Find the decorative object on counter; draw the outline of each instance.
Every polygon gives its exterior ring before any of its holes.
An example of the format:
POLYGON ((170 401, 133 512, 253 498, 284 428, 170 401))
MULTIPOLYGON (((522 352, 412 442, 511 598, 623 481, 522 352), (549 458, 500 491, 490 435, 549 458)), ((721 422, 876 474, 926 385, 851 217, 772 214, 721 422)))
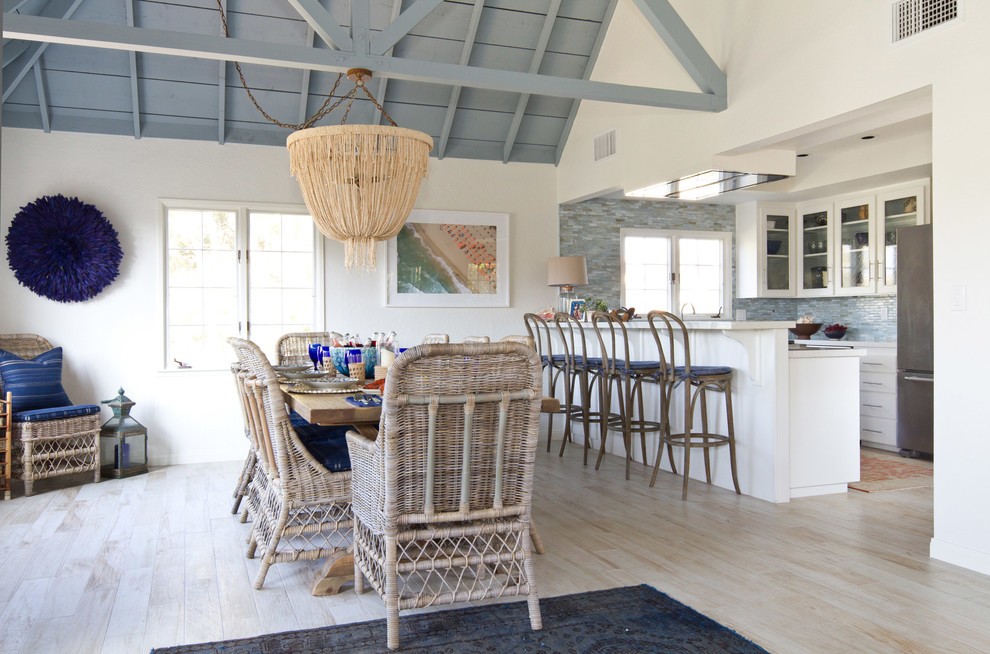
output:
POLYGON ((868 245, 869 241, 869 237, 868 233, 864 232, 859 232, 854 234, 855 243, 857 247, 864 247, 868 245))
POLYGON ((573 291, 575 286, 583 286, 588 284, 586 262, 584 256, 568 256, 564 257, 552 257, 548 263, 548 286, 557 286, 560 290, 558 301, 558 311, 566 313, 570 313, 571 303, 577 299, 573 291))
POLYGON ((578 320, 583 320, 585 313, 585 300, 576 300, 571 302, 571 305, 569 313, 571 316, 578 320))
POLYGON ((628 308, 620 307, 619 309, 608 311, 609 315, 613 316, 623 322, 629 322, 635 315, 635 308, 628 308))
POLYGON ((113 416, 100 429, 101 475, 106 478, 124 478, 148 472, 147 457, 147 429, 128 414, 135 403, 124 395, 124 388, 119 388, 117 397, 100 402, 109 406, 113 412, 113 416))
POLYGON ((814 323, 814 318, 810 315, 806 315, 797 319, 795 328, 789 328, 789 331, 797 336, 799 340, 807 340, 822 327, 822 323, 814 323))
POLYGON ((823 332, 827 338, 838 340, 844 337, 847 331, 847 327, 838 323, 832 324, 825 327, 823 332))
POLYGON ((60 302, 81 302, 96 296, 118 276, 120 263, 123 255, 116 230, 97 208, 78 199, 56 195, 41 197, 21 208, 12 221, 6 236, 7 254, 10 267, 19 283, 41 296, 60 302))

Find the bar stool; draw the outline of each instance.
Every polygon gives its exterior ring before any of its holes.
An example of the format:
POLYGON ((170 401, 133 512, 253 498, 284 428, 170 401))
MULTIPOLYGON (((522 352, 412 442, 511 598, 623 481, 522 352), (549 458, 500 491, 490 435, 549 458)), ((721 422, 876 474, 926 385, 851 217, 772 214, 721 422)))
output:
MULTIPOLYGON (((556 384, 564 369, 564 354, 554 355, 552 349, 551 333, 548 323, 536 313, 525 313, 523 317, 528 336, 535 342, 537 351, 541 359, 542 370, 547 373, 545 386, 546 394, 552 397, 556 397, 556 384)), ((547 453, 551 448, 553 421, 554 413, 548 413, 548 430, 547 453)))
POLYGON ((599 381, 600 408, 607 427, 602 430, 601 447, 596 465, 597 470, 605 453, 607 431, 622 431, 626 453, 626 479, 629 479, 633 430, 640 432, 644 466, 647 461, 646 433, 663 431, 663 422, 645 420, 642 383, 655 383, 661 368, 661 362, 657 360, 631 360, 627 330, 621 319, 604 312, 594 311, 592 315, 592 323, 601 346, 602 363, 599 381), (616 390, 619 402, 618 414, 610 412, 612 388, 616 390), (639 411, 632 405, 636 402, 639 411))
MULTIPOLYGON (((584 465, 587 465, 589 445, 590 425, 595 424, 602 425, 602 411, 591 411, 590 402, 596 383, 600 383, 602 364, 602 357, 587 357, 586 340, 582 323, 568 313, 558 312, 554 319, 564 351, 564 367, 563 372, 565 404, 564 412, 565 422, 565 431, 558 456, 563 456, 566 444, 571 438, 572 424, 577 421, 582 422, 584 437, 584 465), (580 392, 579 403, 575 403, 574 396, 575 387, 580 392)), ((602 439, 605 430, 600 428, 602 439)))
POLYGON ((729 449, 731 474, 736 493, 740 494, 737 472, 731 392, 733 368, 724 366, 692 366, 688 332, 682 320, 670 312, 652 311, 648 314, 649 325, 657 346, 662 365, 658 372, 657 380, 661 387, 661 409, 663 426, 650 486, 655 484, 665 445, 670 459, 672 471, 677 474, 673 456, 672 446, 684 447, 682 500, 687 500, 691 449, 703 448, 707 483, 712 483, 710 449, 727 445, 729 449), (708 391, 721 392, 724 396, 727 421, 725 434, 711 434, 708 426, 707 395, 708 391), (670 417, 674 389, 685 381, 683 412, 684 433, 671 434, 670 417), (676 366, 676 346, 677 335, 683 344, 684 366, 676 366), (700 404, 701 432, 693 431, 695 406, 700 404))

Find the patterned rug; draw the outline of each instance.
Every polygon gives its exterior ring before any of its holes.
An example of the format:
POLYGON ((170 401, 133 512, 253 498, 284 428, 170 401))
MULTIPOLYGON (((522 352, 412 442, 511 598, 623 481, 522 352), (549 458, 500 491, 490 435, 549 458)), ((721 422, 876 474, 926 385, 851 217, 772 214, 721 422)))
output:
MULTIPOLYGON (((646 585, 628 587, 541 599, 542 631, 531 631, 526 601, 521 601, 410 615, 400 617, 400 652, 461 654, 478 652, 502 654, 531 652, 616 654, 635 652, 746 653, 767 653, 764 649, 688 607, 646 585)), ((367 622, 265 635, 246 639, 154 649, 151 654, 311 654, 327 652, 355 654, 387 651, 385 619, 367 622)))
POLYGON ((904 458, 895 453, 869 449, 861 449, 861 481, 847 484, 850 489, 866 492, 873 492, 891 490, 901 490, 933 486, 933 462, 929 460, 904 458))

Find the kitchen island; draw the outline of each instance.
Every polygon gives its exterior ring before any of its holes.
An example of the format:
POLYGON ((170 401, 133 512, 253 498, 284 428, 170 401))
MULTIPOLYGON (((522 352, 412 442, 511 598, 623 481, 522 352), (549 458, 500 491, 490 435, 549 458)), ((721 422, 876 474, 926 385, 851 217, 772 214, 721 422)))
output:
MULTIPOLYGON (((792 497, 791 472, 791 391, 790 366, 791 352, 788 347, 788 329, 796 324, 792 321, 756 321, 688 320, 686 324, 689 334, 693 365, 722 365, 733 367, 733 404, 738 476, 742 493, 772 502, 787 502, 792 497)), ((631 352, 635 358, 656 360, 656 346, 647 320, 633 320, 627 324, 631 352)), ((728 489, 733 489, 727 448, 716 448, 711 452, 713 484, 728 489)), ((714 433, 726 433, 725 403, 713 399, 709 404, 710 429, 714 433)), ((643 384, 647 419, 656 419, 659 409, 659 391, 651 384, 643 384)), ((803 358, 858 356, 852 349, 808 350, 803 358)), ((625 457, 621 436, 613 432, 608 441, 608 451, 625 457)), ((586 324, 586 334, 592 355, 598 352, 598 343, 591 325, 586 324)), ((648 435, 648 465, 655 460, 658 437, 648 435)), ((696 465, 691 468, 691 479, 704 480, 704 466, 696 465)), ((848 383, 854 390, 859 387, 858 368, 848 383)), ((684 427, 675 415, 671 430, 675 432, 684 427)), ((641 461, 640 447, 635 445, 632 453, 634 460, 641 461)), ((592 428, 592 445, 598 448, 597 429, 592 428)), ((858 447, 858 421, 855 432, 844 437, 852 438, 858 447)), ((661 467, 669 472, 669 464, 666 457, 661 467)), ((680 458, 682 448, 675 448, 675 457, 680 458)), ((634 445, 639 438, 634 433, 634 445)))

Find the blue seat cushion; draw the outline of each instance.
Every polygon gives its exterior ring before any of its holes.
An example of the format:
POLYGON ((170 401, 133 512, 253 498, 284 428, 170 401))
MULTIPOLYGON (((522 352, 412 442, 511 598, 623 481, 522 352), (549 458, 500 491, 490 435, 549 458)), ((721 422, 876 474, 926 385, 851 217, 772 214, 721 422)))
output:
POLYGON ((27 411, 57 407, 65 407, 72 404, 61 383, 62 361, 63 363, 62 348, 58 347, 41 354, 31 360, 26 360, 10 352, 0 350, 0 378, 3 384, 3 391, 13 393, 13 412, 17 413, 27 411))
MULTIPOLYGON (((690 378, 695 379, 705 376, 714 376, 730 374, 733 372, 733 368, 725 366, 691 366, 690 378)), ((675 373, 678 377, 683 379, 685 376, 685 368, 678 365, 675 369, 675 373)))
POLYGON ((324 427, 324 429, 332 429, 338 431, 340 435, 312 438, 303 442, 308 451, 326 468, 332 472, 339 472, 351 469, 348 449, 344 435, 349 427, 324 427))
POLYGON ((24 411, 14 413, 12 417, 14 422, 38 422, 78 417, 96 414, 102 409, 97 405, 74 405, 24 411))
MULTIPOLYGON (((635 371, 636 370, 643 370, 656 369, 661 367, 661 363, 658 361, 631 361, 629 364, 629 370, 635 371)), ((622 370, 626 369, 626 362, 622 360, 616 360, 615 363, 616 368, 622 370)))

